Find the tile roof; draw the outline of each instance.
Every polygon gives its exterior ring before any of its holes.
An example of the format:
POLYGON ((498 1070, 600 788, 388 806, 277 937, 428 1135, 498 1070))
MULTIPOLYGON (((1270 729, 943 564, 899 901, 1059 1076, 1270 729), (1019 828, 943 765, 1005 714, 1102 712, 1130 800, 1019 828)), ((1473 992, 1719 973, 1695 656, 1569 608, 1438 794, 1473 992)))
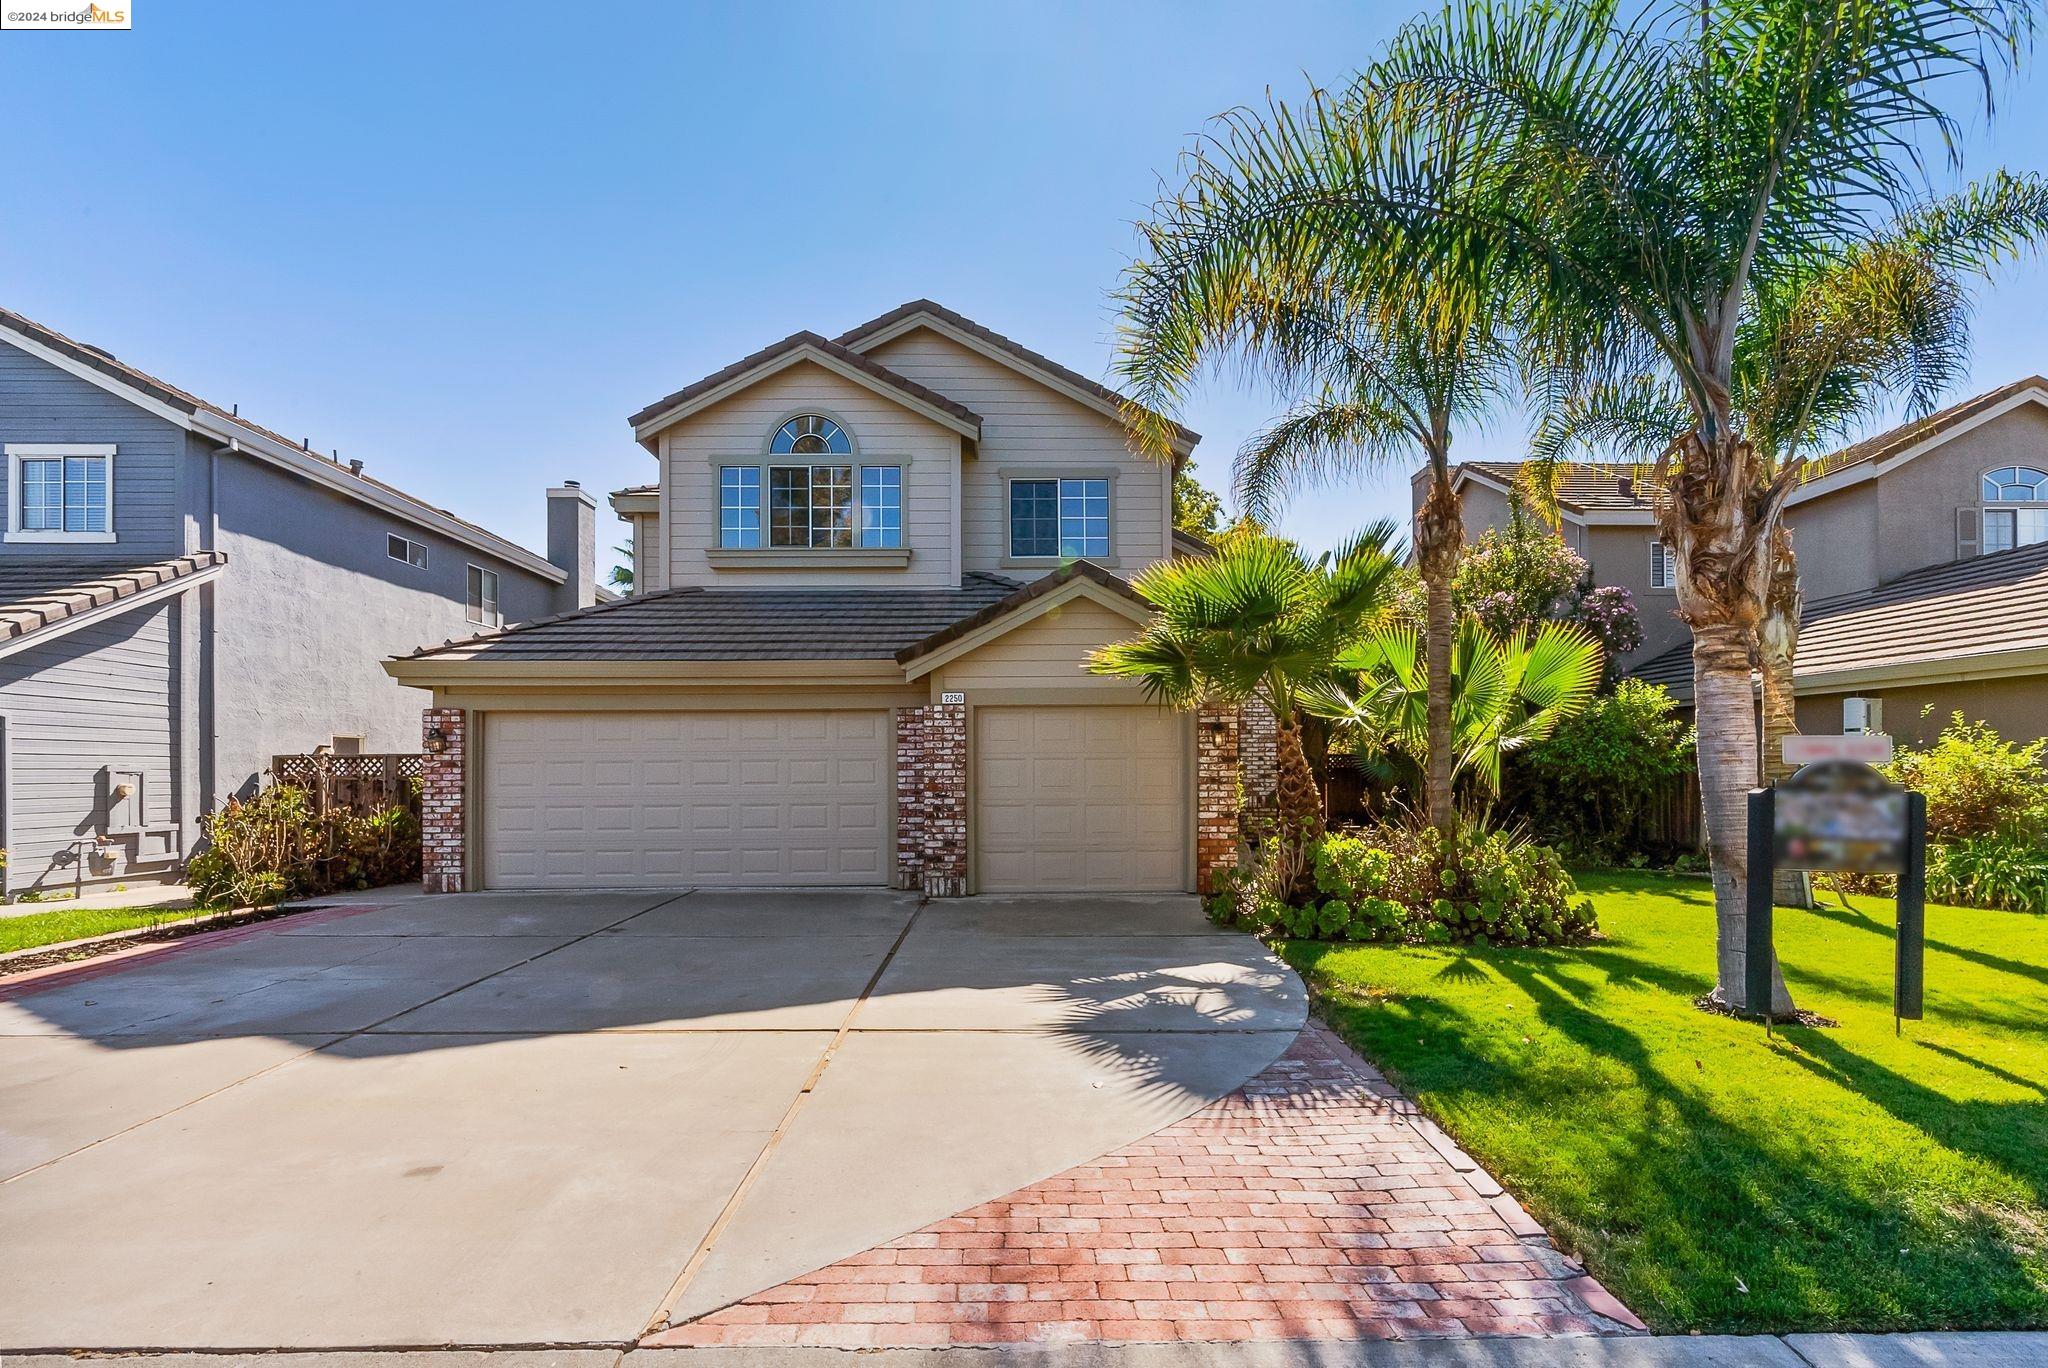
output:
POLYGON ((1966 421, 2029 389, 2048 391, 2048 380, 2040 376, 2029 376, 1963 401, 1925 417, 1911 421, 1854 443, 1820 459, 1816 475, 1896 455, 1919 442, 1966 421))
MULTIPOLYGON (((18 333, 161 403, 189 414, 204 412, 283 446, 295 448, 316 459, 328 460, 302 439, 294 439, 220 407, 123 362, 102 349, 78 341, 16 313, 0 307, 0 327, 18 333)), ((530 557, 533 553, 489 530, 338 461, 333 461, 334 473, 457 524, 485 541, 530 557)))
POLYGON ((970 571, 957 589, 869 589, 847 588, 733 589, 689 587, 649 593, 417 652, 411 657, 500 662, 553 660, 712 661, 831 659, 894 659, 897 653, 1019 592, 1018 580, 970 571))
MULTIPOLYGON (((1603 510, 1650 509, 1649 501, 1634 493, 1623 491, 1622 482, 1636 468, 1630 464, 1569 463, 1561 466, 1557 494, 1559 504, 1574 511, 1603 510)), ((1517 485, 1522 462, 1464 462, 1462 467, 1509 486, 1517 485)))
POLYGON ((0 562, 0 643, 9 644, 78 615, 226 563, 226 553, 209 551, 159 562, 130 566, 69 559, 15 558, 0 562))
POLYGON ((631 415, 628 421, 636 429, 668 411, 795 350, 808 346, 855 368, 917 400, 978 429, 982 421, 979 414, 838 342, 809 331, 800 331, 763 348, 648 405, 631 415))
MULTIPOLYGON (((928 314, 1009 354, 1031 367, 1052 375, 1066 383, 1120 409, 1130 403, 1126 396, 1061 364, 1026 346, 929 299, 916 299, 908 302, 850 330, 836 339, 837 343, 851 347, 907 318, 920 314, 928 314)), ((1174 431, 1186 444, 1193 445, 1202 439, 1200 434, 1176 422, 1169 421, 1174 431)))
MULTIPOLYGON (((1954 663, 1960 668, 1979 658, 2030 649, 2048 649, 2048 543, 1931 566, 1870 590, 1835 597, 1808 605, 1802 622, 1796 672, 1799 679, 1875 668, 1954 663)), ((1670 688, 1675 697, 1691 699, 1690 644, 1684 644, 1630 669, 1629 674, 1670 688)))

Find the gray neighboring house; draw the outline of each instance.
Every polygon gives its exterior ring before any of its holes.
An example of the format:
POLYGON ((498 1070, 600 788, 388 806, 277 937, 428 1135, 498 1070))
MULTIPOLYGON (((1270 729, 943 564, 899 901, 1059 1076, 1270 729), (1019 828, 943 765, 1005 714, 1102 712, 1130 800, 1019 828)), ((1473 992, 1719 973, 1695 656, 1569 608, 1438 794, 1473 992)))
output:
POLYGON ((548 491, 548 555, 535 553, 294 441, 20 316, 0 309, 0 429, 7 509, 0 559, 0 846, 7 854, 0 894, 171 878, 198 839, 200 818, 229 796, 252 791, 275 753, 419 750, 419 704, 379 668, 383 657, 594 603, 595 501, 573 483, 548 491))
MULTIPOLYGON (((2048 734, 2048 378, 2029 376, 1844 447, 1824 458, 1788 500, 1785 517, 1798 555, 1805 610, 1794 674, 1798 723, 1806 732, 1881 731, 1914 745, 1932 741, 1956 710, 2020 741, 2048 734)), ((1666 687, 1686 707, 1692 703, 1691 633, 1676 616, 1675 563, 1659 539, 1652 508, 1622 466, 1589 464, 1564 470, 1558 492, 1560 536, 1590 562, 1597 583, 1626 586, 1635 598, 1646 638, 1624 661, 1627 672, 1666 687)), ((1508 523, 1519 474, 1514 464, 1472 462, 1457 468, 1468 538, 1508 523)), ((1426 487, 1417 473, 1417 507, 1426 487)))

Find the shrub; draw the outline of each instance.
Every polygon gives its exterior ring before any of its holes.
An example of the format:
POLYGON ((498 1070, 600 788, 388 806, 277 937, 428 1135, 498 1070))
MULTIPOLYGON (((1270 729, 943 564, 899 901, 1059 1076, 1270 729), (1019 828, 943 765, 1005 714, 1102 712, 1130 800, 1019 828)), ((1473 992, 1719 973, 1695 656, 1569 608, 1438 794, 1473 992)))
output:
POLYGON ((2048 913, 2048 849, 2034 842, 2009 836, 1984 836, 1929 848, 1926 891, 1931 900, 1962 906, 2039 914, 2048 913))
POLYGON ((1664 688, 1630 678, 1621 680, 1610 694, 1597 697, 1579 714, 1563 721, 1551 736, 1529 748, 1514 769, 1513 799, 1539 838, 1582 859, 1618 864, 1668 858, 1677 852, 1643 849, 1642 826, 1651 806, 1667 784, 1694 765, 1694 733, 1676 715, 1676 706, 1664 688))
POLYGON ((1600 644, 1610 672, 1621 655, 1640 646, 1643 639, 1638 614, 1629 590, 1618 586, 1594 586, 1590 564, 1554 534, 1529 520, 1517 507, 1508 529, 1489 529, 1462 557, 1453 581, 1454 607, 1472 613, 1497 636, 1506 637, 1519 628, 1535 629, 1550 620, 1582 625, 1600 644))
POLYGON ((404 882, 419 877, 421 862, 420 825, 407 809, 393 805, 367 814, 339 808, 316 813, 305 789, 279 784, 248 800, 232 799, 204 822, 207 845, 187 862, 186 878, 201 903, 264 907, 292 898, 404 882))
POLYGON ((1903 749, 1882 769, 1891 780, 1926 796, 1929 841, 1952 842, 1993 835, 2037 839, 2048 827, 2048 776, 2043 769, 2044 751, 2048 751, 2048 738, 2019 745, 2006 741, 1990 725, 1969 722, 1957 711, 1933 745, 1922 750, 1903 749))
POLYGON ((1597 929, 1591 902, 1581 897, 1556 852, 1506 832, 1463 823, 1447 838, 1422 823, 1396 823, 1352 833, 1329 833, 1314 844, 1312 854, 1316 897, 1293 905, 1272 896, 1254 868, 1233 871, 1209 903, 1211 918, 1252 931, 1306 939, 1424 943, 1535 945, 1583 941, 1597 929))

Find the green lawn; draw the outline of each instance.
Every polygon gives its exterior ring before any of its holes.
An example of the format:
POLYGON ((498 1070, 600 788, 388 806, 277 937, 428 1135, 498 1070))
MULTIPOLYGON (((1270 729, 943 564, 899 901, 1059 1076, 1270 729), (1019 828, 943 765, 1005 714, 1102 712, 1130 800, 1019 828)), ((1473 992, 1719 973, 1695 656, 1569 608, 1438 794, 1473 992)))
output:
POLYGON ((1779 957, 1799 1005, 1840 1021, 1839 1028, 1776 1031, 1697 1011, 1691 1001, 1711 988, 1713 919, 1706 882, 1645 875, 1585 875, 1607 940, 1564 950, 1403 949, 1288 943, 1281 950, 1320 990, 1331 1022, 1400 1082, 1614 1291, 1658 1331, 2048 1327, 2048 918, 1929 906, 1926 1018, 1895 1039, 1890 1011, 1892 905, 1878 898, 1777 915, 1779 957))
POLYGON ((180 921, 208 914, 212 909, 139 908, 59 909, 0 918, 0 953, 59 943, 119 931, 180 921))

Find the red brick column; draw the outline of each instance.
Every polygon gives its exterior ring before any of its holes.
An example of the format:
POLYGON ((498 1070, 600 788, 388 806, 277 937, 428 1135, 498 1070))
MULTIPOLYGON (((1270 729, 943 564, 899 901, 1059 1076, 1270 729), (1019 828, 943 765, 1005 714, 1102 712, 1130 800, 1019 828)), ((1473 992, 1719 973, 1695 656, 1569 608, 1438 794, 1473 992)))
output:
POLYGON ((1258 835, 1270 834, 1277 811, 1277 724, 1274 714, 1263 702, 1253 699, 1244 703, 1239 710, 1239 760, 1241 776, 1241 802, 1249 830, 1258 835))
POLYGON ((1198 708, 1196 719, 1197 889, 1209 893, 1216 870, 1228 868, 1235 862, 1239 827, 1240 787, 1240 713, 1235 707, 1205 703, 1198 708))
POLYGON ((967 710, 964 704, 930 704, 924 710, 922 753, 918 762, 921 815, 921 888, 926 897, 961 897, 967 893, 967 710))
POLYGON ((916 891, 922 887, 924 816, 921 768, 925 751, 926 707, 896 708, 895 788, 897 809, 895 888, 916 891))
POLYGON ((460 708, 430 708, 423 711, 423 737, 438 729, 446 743, 437 754, 430 744, 425 754, 422 783, 422 844, 424 892, 431 893, 457 893, 464 889, 466 713, 460 708))

